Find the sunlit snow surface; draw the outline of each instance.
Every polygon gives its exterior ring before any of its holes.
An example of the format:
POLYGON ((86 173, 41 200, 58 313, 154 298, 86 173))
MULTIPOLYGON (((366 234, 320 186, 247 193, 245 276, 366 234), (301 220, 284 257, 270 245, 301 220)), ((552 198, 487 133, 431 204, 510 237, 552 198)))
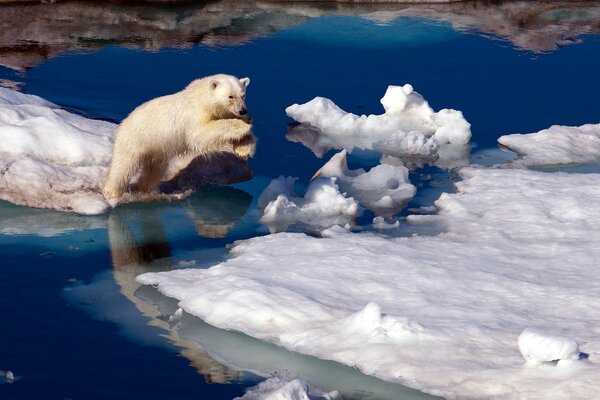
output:
POLYGON ((556 125, 538 132, 529 134, 515 134, 502 136, 498 139, 499 143, 523 156, 512 164, 518 165, 533 166, 553 165, 579 163, 588 163, 600 161, 600 124, 587 124, 579 127, 562 126, 556 125))
POLYGON ((116 126, 112 123, 85 118, 68 112, 38 97, 0 88, 0 199, 27 206, 73 211, 83 214, 98 214, 104 212, 108 206, 99 189, 99 184, 108 167, 112 145, 112 135, 116 126))
POLYGON ((443 109, 436 113, 419 93, 415 92, 410 84, 402 86, 389 86, 381 102, 385 110, 384 114, 378 115, 360 116, 346 112, 340 108, 331 100, 319 96, 304 105, 295 104, 288 107, 286 113, 297 121, 319 129, 324 137, 323 141, 331 146, 349 149, 355 148, 376 150, 386 154, 389 150, 392 154, 413 155, 424 157, 436 156, 439 146, 446 144, 465 145, 471 138, 470 124, 464 118, 462 112, 450 109, 443 109))
MULTIPOLYGON (((302 353, 355 366, 365 373, 447 397, 544 398, 595 398, 600 388, 600 341, 598 337, 600 294, 597 278, 600 253, 600 212, 594 203, 600 194, 600 174, 546 173, 516 169, 464 168, 457 194, 443 194, 436 203, 439 215, 409 217, 411 224, 436 224, 446 232, 434 237, 419 236, 392 238, 370 233, 351 233, 335 228, 324 232, 325 238, 314 238, 303 234, 283 233, 239 242, 232 250, 232 259, 208 269, 190 269, 142 275, 137 279, 144 284, 156 285, 163 294, 179 299, 182 308, 216 326, 240 331, 302 353), (576 343, 583 356, 568 363, 546 363, 534 367, 520 354, 518 339, 525 328, 576 343)), ((539 340, 530 345, 533 353, 544 353, 539 340)))

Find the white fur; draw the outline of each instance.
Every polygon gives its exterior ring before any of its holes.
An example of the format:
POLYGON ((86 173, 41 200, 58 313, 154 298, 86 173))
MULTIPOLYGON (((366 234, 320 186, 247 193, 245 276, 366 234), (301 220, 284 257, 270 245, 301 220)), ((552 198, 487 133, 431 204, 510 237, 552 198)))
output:
POLYGON ((239 79, 234 76, 219 74, 192 81, 184 90, 177 93, 156 98, 137 107, 120 125, 117 130, 109 174, 103 186, 103 193, 108 200, 121 198, 128 188, 130 181, 139 171, 141 173, 134 190, 146 193, 154 191, 167 172, 170 162, 175 159, 192 159, 198 156, 206 156, 231 149, 240 157, 247 158, 253 155, 255 146, 255 139, 251 132, 252 125, 246 116, 245 93, 250 80, 246 78, 239 79))

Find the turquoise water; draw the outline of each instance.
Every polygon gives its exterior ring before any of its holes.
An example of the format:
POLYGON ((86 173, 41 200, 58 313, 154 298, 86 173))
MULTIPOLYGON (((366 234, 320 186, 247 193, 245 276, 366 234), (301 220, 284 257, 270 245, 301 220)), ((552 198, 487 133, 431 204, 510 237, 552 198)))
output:
MULTIPOLYGON (((582 42, 550 52, 531 52, 472 30, 457 31, 448 22, 406 16, 384 22, 355 17, 330 15, 306 19, 232 46, 209 47, 199 43, 187 48, 161 48, 148 51, 107 42, 93 50, 72 48, 21 72, 0 66, 0 78, 19 82, 24 92, 34 94, 85 115, 117 122, 142 101, 179 90, 195 78, 219 72, 252 77, 247 100, 259 141, 257 156, 250 162, 256 178, 233 187, 205 187, 186 201, 122 207, 105 216, 87 217, 0 204, 0 306, 3 310, 0 337, 0 370, 12 370, 18 379, 12 384, 0 384, 1 399, 104 399, 108 398, 149 399, 231 399, 275 371, 287 369, 326 389, 339 389, 346 398, 367 399, 420 398, 421 394, 367 377, 350 368, 294 354, 236 333, 225 333, 185 314, 178 330, 168 318, 175 306, 148 288, 140 288, 133 280, 138 273, 185 267, 207 267, 227 258, 227 245, 238 240, 268 233, 258 222, 257 197, 268 182, 279 175, 296 176, 305 183, 332 153, 318 159, 308 148, 285 139, 290 121, 282 110, 289 104, 305 102, 318 95, 331 98, 343 109, 359 114, 382 113, 379 101, 388 85, 410 83, 437 109, 446 107, 462 110, 473 126, 473 163, 502 156, 496 149, 496 138, 502 134, 534 132, 554 124, 577 125, 598 121, 600 82, 600 38, 590 35, 582 38, 582 42)), ((421 187, 410 207, 432 204, 442 190, 452 190, 452 178, 439 168, 425 167, 410 176, 421 187)), ((349 160, 351 168, 374 166, 379 157, 356 152, 349 160)), ((358 224, 369 224, 373 214, 365 213, 358 224)))

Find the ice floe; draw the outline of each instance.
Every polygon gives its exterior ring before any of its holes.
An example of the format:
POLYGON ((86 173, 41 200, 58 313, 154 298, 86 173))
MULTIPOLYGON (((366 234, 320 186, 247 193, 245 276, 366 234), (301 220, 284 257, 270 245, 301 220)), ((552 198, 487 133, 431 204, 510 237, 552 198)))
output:
MULTIPOLYGON (((24 206, 70 211, 82 214, 101 214, 110 207, 100 192, 100 186, 107 172, 112 150, 112 138, 116 125, 112 123, 83 117, 69 112, 37 96, 24 94, 0 87, 0 199, 24 206)), ((209 161, 199 158, 183 157, 173 160, 164 178, 163 186, 170 194, 146 196, 125 195, 121 202, 181 198, 188 194, 184 189, 206 182, 225 184, 249 179, 251 175, 247 162, 235 157, 230 151, 222 151, 209 161)))
POLYGON ((98 185, 109 163, 112 145, 111 140, 115 125, 108 122, 88 119, 68 112, 36 96, 23 94, 0 87, 0 199, 27 206, 72 211, 83 214, 100 214, 109 206, 99 192, 98 185))
POLYGON ((318 227, 325 228, 334 225, 345 225, 352 222, 358 214, 359 204, 352 198, 345 197, 340 191, 335 177, 321 177, 314 180, 310 183, 303 197, 299 197, 294 190, 295 178, 289 178, 280 177, 275 179, 265 188, 258 201, 258 206, 265 209, 260 221, 264 224, 273 232, 285 230, 290 226, 299 224, 311 227, 318 227))
POLYGON ((440 146, 445 144, 466 145, 471 137, 470 125, 459 110, 443 109, 436 113, 419 93, 415 92, 409 83, 403 86, 389 86, 381 102, 386 113, 379 115, 357 115, 346 112, 329 99, 318 97, 302 105, 296 104, 286 107, 286 114, 305 126, 293 128, 297 131, 287 132, 289 140, 305 142, 318 155, 331 148, 376 150, 386 154, 435 158, 440 146))
POLYGON ((367 172, 362 169, 352 170, 348 169, 346 149, 336 154, 314 175, 313 179, 319 177, 335 177, 340 190, 356 200, 364 207, 369 209, 380 215, 392 215, 403 209, 416 192, 415 186, 410 183, 407 168, 403 166, 396 166, 385 164, 377 165, 367 172))
POLYGON ((600 124, 588 124, 577 127, 555 125, 535 133, 525 134, 514 134, 502 136, 497 141, 502 145, 519 154, 523 157, 513 162, 514 165, 534 166, 553 165, 596 162, 600 161, 600 124))
POLYGON ((598 329, 600 318, 590 310, 600 309, 600 286, 596 283, 600 244, 600 211, 596 205, 600 192, 600 174, 547 173, 518 169, 463 168, 456 194, 443 194, 436 202, 439 214, 411 216, 407 220, 415 227, 437 224, 444 229, 440 235, 391 238, 374 233, 352 233, 342 229, 329 229, 320 239, 297 233, 281 233, 237 242, 228 261, 207 269, 191 269, 141 275, 137 279, 141 284, 154 285, 165 295, 178 299, 181 308, 217 327, 239 331, 295 351, 354 366, 367 374, 450 398, 594 399, 600 389, 600 366, 595 355, 600 347, 598 329), (573 343, 578 343, 579 351, 590 355, 563 365, 547 363, 525 368, 517 339, 526 328, 533 332, 553 332, 553 336, 522 335, 528 356, 540 360, 574 356, 573 343), (551 344, 547 353, 541 351, 542 342, 551 344))

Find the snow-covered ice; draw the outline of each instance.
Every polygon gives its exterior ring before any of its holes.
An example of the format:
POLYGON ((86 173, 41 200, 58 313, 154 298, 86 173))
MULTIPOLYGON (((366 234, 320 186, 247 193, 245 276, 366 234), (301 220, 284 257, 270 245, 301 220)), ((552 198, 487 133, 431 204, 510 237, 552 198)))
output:
POLYGON ((588 124, 577 127, 555 125, 535 133, 525 134, 514 134, 502 136, 498 139, 499 143, 523 156, 512 163, 513 165, 536 166, 599 162, 600 158, 600 124, 588 124))
POLYGON ((297 133, 287 134, 290 139, 309 143, 311 148, 315 147, 317 156, 326 148, 344 148, 349 150, 356 148, 380 151, 386 153, 427 157, 435 157, 440 145, 449 144, 465 145, 471 138, 470 125, 459 110, 443 109, 436 113, 419 93, 415 92, 409 83, 403 86, 389 86, 381 102, 385 110, 384 114, 378 115, 360 116, 346 112, 340 108, 331 100, 319 96, 304 104, 295 104, 286 108, 286 113, 297 121, 311 126, 302 128, 297 133))
POLYGON ((335 391, 327 393, 321 391, 308 385, 304 380, 297 378, 293 379, 289 379, 282 373, 281 375, 272 377, 260 383, 260 384, 246 392, 244 396, 236 398, 235 400, 341 400, 339 393, 335 391))
POLYGON ((578 360, 580 356, 578 344, 572 339, 553 335, 542 331, 531 329, 525 329, 520 335, 518 341, 519 349, 526 361, 533 363, 543 363, 566 360, 578 360))
POLYGON ((352 170, 348 169, 346 149, 335 155, 314 175, 313 179, 319 177, 335 177, 340 190, 359 202, 361 206, 369 209, 380 215, 392 215, 401 210, 416 193, 416 187, 409 182, 407 167, 401 166, 395 166, 387 164, 377 165, 367 172, 362 169, 352 170))
MULTIPOLYGON (((411 216, 407 220, 416 227, 438 224, 444 232, 438 235, 391 238, 374 233, 353 233, 340 229, 329 229, 319 238, 297 233, 281 233, 235 243, 230 260, 210 268, 144 274, 137 278, 141 284, 155 285, 164 294, 179 300, 179 306, 215 326, 239 331, 295 351, 354 366, 367 374, 449 398, 467 398, 593 399, 600 390, 599 338, 600 317, 592 311, 600 308, 600 288, 597 278, 600 255, 600 211, 595 204, 600 195, 600 174, 547 173, 518 169, 463 168, 456 194, 443 194, 436 202, 439 214, 411 216), (588 357, 555 366, 551 362, 536 366, 525 364, 519 349, 519 335, 526 329, 541 332, 552 332, 552 336, 570 338, 588 357)), ((574 355, 574 351, 555 349, 566 344, 552 338, 556 353, 574 355)), ((528 344, 529 354, 538 348, 538 344, 528 344)))
POLYGON ((111 139, 116 125, 108 122, 88 119, 68 112, 38 97, 0 88, 0 199, 27 206, 72 211, 83 214, 98 214, 103 212, 109 207, 99 190, 99 184, 108 166, 112 145, 111 139))
POLYGON ((353 222, 359 210, 359 205, 354 199, 345 197, 340 191, 335 177, 321 177, 314 180, 310 183, 303 197, 299 197, 294 190, 295 178, 287 177, 280 177, 271 181, 260 196, 258 200, 258 206, 264 209, 264 213, 259 222, 266 224, 272 232, 285 230, 290 226, 299 224, 308 226, 325 228, 335 225, 343 225, 353 222))

